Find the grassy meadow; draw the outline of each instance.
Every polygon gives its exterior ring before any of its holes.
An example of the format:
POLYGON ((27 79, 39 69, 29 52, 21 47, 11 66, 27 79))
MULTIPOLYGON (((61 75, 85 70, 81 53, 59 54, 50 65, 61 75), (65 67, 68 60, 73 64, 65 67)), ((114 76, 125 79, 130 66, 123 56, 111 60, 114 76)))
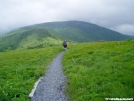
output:
MULTIPOLYGON (((67 78, 67 88, 66 92, 71 101, 105 101, 105 98, 132 98, 134 94, 134 40, 127 40, 126 41, 108 42, 101 42, 83 43, 77 44, 79 43, 69 43, 69 48, 65 54, 63 58, 63 70, 67 78)), ((61 46, 51 46, 51 47, 36 49, 28 49, 0 52, 0 101, 29 101, 28 96, 32 89, 34 84, 40 76, 44 75, 46 71, 49 64, 56 55, 63 50, 61 46)))
POLYGON ((0 52, 0 101, 29 101, 29 100, 28 96, 32 89, 34 84, 40 76, 44 75, 47 69, 47 67, 54 57, 62 50, 60 47, 56 46, 52 47, 39 49, 23 50, 19 50, 6 52, 0 52))
POLYGON ((109 42, 100 42, 86 43, 78 44, 70 46, 68 50, 65 54, 63 58, 63 70, 68 79, 67 82, 67 88, 66 92, 69 97, 71 101, 105 101, 105 98, 133 98, 134 96, 134 41, 132 40, 125 40, 127 41, 109 42))

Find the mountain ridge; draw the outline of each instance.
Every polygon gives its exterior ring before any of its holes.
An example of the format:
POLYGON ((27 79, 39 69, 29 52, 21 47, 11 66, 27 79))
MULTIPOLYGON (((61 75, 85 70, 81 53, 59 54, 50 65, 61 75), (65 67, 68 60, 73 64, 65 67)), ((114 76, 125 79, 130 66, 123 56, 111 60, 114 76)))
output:
POLYGON ((128 39, 129 37, 126 36, 118 32, 102 27, 98 26, 98 25, 87 22, 79 21, 63 21, 59 22, 50 22, 38 24, 22 27, 14 30, 0 37, 0 51, 2 51, 10 49, 12 50, 17 49, 26 49, 31 48, 29 49, 38 48, 60 44, 64 40, 76 42, 89 42, 102 40, 109 41, 116 41, 128 39))
POLYGON ((69 40, 71 37, 71 41, 72 40, 80 42, 84 42, 93 41, 102 40, 111 41, 122 40, 126 39, 126 36, 118 32, 102 27, 95 24, 89 23, 90 22, 78 21, 62 21, 60 22, 52 22, 44 23, 33 25, 26 27, 24 27, 24 29, 29 28, 34 28, 39 27, 44 28, 57 35, 62 36, 60 37, 65 38, 69 40), (69 34, 73 34, 75 36, 69 36, 69 34), (80 38, 83 37, 85 38, 80 38), (111 37, 112 35, 112 39, 111 37), (81 37, 78 37, 79 36, 81 37))

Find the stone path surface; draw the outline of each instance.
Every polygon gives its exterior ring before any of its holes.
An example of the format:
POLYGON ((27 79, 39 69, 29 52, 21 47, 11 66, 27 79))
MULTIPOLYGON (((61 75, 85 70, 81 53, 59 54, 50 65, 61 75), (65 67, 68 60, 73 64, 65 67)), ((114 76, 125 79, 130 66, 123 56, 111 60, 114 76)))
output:
POLYGON ((65 84, 66 78, 63 73, 62 70, 62 57, 64 53, 65 52, 61 52, 57 57, 53 59, 53 61, 49 67, 49 68, 45 75, 39 83, 33 97, 32 96, 31 101, 67 101, 67 98, 64 93, 65 88, 65 84))

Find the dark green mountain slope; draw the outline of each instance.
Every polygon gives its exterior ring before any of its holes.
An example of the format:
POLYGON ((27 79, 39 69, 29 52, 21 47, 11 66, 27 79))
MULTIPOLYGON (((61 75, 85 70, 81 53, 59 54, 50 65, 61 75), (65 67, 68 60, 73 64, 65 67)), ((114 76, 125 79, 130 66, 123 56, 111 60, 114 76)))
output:
POLYGON ((111 41, 123 40, 128 38, 130 38, 120 33, 104 28, 97 25, 85 22, 79 21, 64 21, 62 22, 52 22, 39 24, 23 27, 12 31, 0 37, 0 51, 12 49, 23 49, 27 48, 31 49, 35 48, 44 47, 60 43, 64 40, 79 42, 86 42, 102 40, 111 41))
POLYGON ((35 28, 39 27, 40 28, 44 28, 57 35, 60 36, 65 39, 70 40, 76 41, 79 42, 83 42, 94 41, 101 40, 112 41, 123 40, 127 38, 129 38, 120 33, 104 28, 97 25, 85 22, 79 21, 66 21, 62 22, 54 22, 39 24, 27 27, 24 27, 24 29, 33 28, 31 27, 35 28))

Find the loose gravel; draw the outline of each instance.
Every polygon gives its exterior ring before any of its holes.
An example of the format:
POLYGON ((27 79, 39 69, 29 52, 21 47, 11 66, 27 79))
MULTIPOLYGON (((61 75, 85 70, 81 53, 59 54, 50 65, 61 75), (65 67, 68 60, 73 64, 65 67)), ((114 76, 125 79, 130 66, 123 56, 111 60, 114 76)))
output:
POLYGON ((39 83, 36 90, 34 95, 31 99, 31 101, 67 101, 67 98, 64 93, 65 88, 65 84, 66 78, 62 71, 62 57, 64 53, 65 52, 61 52, 56 58, 54 58, 52 63, 49 67, 48 71, 47 72, 40 82, 39 83))

